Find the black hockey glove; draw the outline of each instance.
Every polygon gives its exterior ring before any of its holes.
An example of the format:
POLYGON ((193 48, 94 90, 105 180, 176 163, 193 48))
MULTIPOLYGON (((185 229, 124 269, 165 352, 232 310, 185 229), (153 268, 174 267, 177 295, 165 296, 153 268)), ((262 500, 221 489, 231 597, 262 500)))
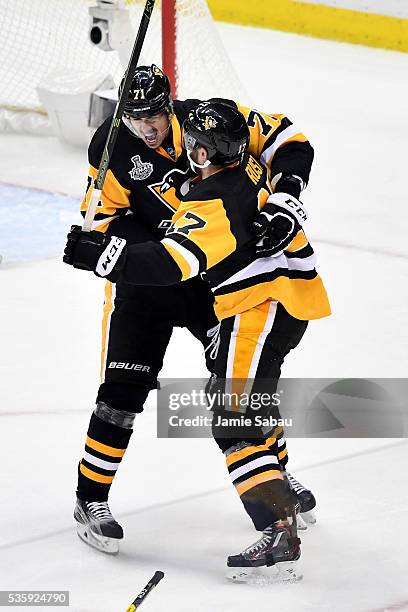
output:
POLYGON ((106 278, 112 282, 116 282, 123 264, 125 255, 123 251, 126 246, 126 240, 113 236, 108 236, 100 232, 95 231, 87 232, 82 231, 80 226, 73 225, 67 236, 67 243, 64 252, 63 261, 68 264, 76 268, 85 270, 92 271, 98 276, 106 278))
POLYGON ((262 257, 275 256, 281 253, 291 242, 307 219, 307 213, 302 203, 295 197, 286 193, 279 192, 271 195, 262 210, 258 215, 253 223, 253 227, 256 235, 259 239, 256 245, 256 251, 257 257, 262 257))

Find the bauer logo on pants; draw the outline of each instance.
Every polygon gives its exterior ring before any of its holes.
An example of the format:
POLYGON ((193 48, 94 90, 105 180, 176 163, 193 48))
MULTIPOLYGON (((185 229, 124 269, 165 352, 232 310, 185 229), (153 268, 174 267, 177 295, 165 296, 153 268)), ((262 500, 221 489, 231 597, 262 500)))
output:
POLYGON ((132 370, 145 372, 149 372, 150 370, 150 366, 145 365, 141 364, 137 364, 126 362, 117 362, 113 361, 109 363, 108 369, 119 369, 132 370))

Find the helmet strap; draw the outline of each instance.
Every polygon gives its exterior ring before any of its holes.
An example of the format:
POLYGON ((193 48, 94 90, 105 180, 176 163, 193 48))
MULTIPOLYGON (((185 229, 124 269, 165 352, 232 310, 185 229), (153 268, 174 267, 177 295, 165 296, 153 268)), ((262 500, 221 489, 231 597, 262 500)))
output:
POLYGON ((194 172, 195 168, 198 168, 203 169, 208 167, 210 164, 211 166, 211 162, 208 158, 204 164, 199 164, 193 160, 191 156, 191 153, 188 149, 187 151, 187 155, 191 168, 194 172))

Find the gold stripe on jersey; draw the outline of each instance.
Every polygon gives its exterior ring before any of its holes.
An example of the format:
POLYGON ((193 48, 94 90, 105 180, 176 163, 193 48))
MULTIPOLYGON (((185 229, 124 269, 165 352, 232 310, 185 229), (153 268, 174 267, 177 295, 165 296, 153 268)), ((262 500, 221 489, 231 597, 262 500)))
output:
POLYGON ((107 217, 101 220, 93 221, 92 228, 94 230, 96 230, 102 233, 106 233, 109 227, 111 222, 115 219, 119 218, 119 214, 108 217, 107 217))
POLYGON ((301 132, 297 132, 295 136, 287 138, 285 141, 285 145, 291 142, 308 142, 308 140, 301 132))
POLYGON ((253 488, 262 483, 276 479, 283 480, 283 476, 281 471, 279 469, 275 470, 269 470, 261 473, 255 476, 249 478, 240 483, 235 485, 237 492, 241 496, 248 491, 253 488))
POLYGON ((182 204, 172 218, 174 225, 173 232, 177 232, 181 236, 185 236, 186 240, 182 245, 189 249, 188 241, 192 241, 202 252, 206 256, 207 268, 210 268, 235 251, 237 243, 235 237, 231 231, 230 222, 221 199, 215 199, 204 201, 188 201, 182 204), (194 213, 195 217, 189 216, 190 213, 194 213))
MULTIPOLYGON (((129 200, 130 190, 125 189, 119 182, 111 170, 109 169, 107 173, 103 187, 101 199, 102 206, 98 206, 97 211, 97 215, 101 215, 109 217, 114 216, 119 209, 129 208, 130 204, 129 200)), ((84 197, 81 203, 80 211, 85 213, 87 209, 90 195, 91 195, 92 187, 90 187, 84 197)), ((98 170, 90 164, 89 171, 89 176, 93 179, 97 178, 98 170)), ((100 227, 96 227, 97 231, 101 231, 100 227)))
POLYGON ((271 188, 271 192, 264 188, 263 188, 258 191, 258 210, 261 210, 265 205, 266 204, 269 197, 271 194, 272 190, 271 188))
POLYGON ((112 283, 108 280, 105 285, 105 298, 103 310, 102 327, 102 338, 101 361, 101 369, 100 373, 101 381, 102 383, 104 380, 106 357, 108 348, 109 334, 110 319, 113 311, 114 301, 113 297, 114 289, 112 283))
POLYGON ((92 225, 92 230, 95 230, 101 233, 106 233, 109 228, 110 224, 112 220, 117 218, 117 215, 110 217, 103 221, 104 222, 98 222, 100 223, 94 222, 92 225))
MULTIPOLYGON (((182 273, 182 281, 186 280, 192 276, 193 274, 191 263, 188 259, 187 254, 182 252, 182 248, 175 242, 170 239, 163 239, 162 243, 164 247, 179 267, 182 273)), ((188 255, 192 256, 192 253, 188 253, 188 255)))
POLYGON ((91 448, 108 456, 113 457, 120 458, 124 456, 126 449, 120 449, 109 446, 95 440, 87 436, 86 441, 86 445, 91 448))
POLYGON ((108 476, 100 474, 91 470, 85 466, 81 463, 80 464, 80 468, 79 466, 80 471, 83 475, 91 480, 104 484, 110 484, 113 482, 114 476, 108 476))
POLYGON ((277 150, 281 147, 293 142, 304 143, 308 142, 306 137, 293 125, 289 125, 278 134, 273 134, 264 145, 263 151, 260 157, 260 161, 266 165, 270 165, 277 150))
POLYGON ((293 125, 283 114, 268 114, 260 112, 248 107, 237 104, 238 109, 244 116, 247 122, 250 133, 250 141, 248 149, 249 153, 262 162, 269 165, 277 148, 291 142, 308 142, 308 139, 299 131, 293 125), (287 122, 287 127, 283 129, 287 122))
POLYGON ((298 234, 297 234, 285 250, 289 252, 295 252, 303 248, 308 245, 308 241, 303 231, 304 230, 299 230, 298 234))
POLYGON ((280 114, 274 115, 269 115, 265 113, 254 111, 254 109, 237 104, 238 109, 244 116, 248 124, 250 135, 250 141, 248 149, 249 153, 258 159, 259 159, 265 144, 268 140, 280 126, 284 115, 280 114), (263 126, 263 123, 266 127, 266 130, 263 126))
POLYGON ((212 287, 215 297, 215 310, 218 317, 222 319, 244 312, 265 301, 271 299, 281 302, 287 311, 296 318, 303 320, 315 319, 328 316, 331 312, 327 294, 321 279, 315 269, 315 256, 304 233, 300 230, 285 252, 275 257, 268 257, 256 259, 240 270, 219 284, 212 287))
POLYGON ((331 311, 326 291, 319 275, 312 279, 291 279, 281 276, 274 280, 261 283, 239 290, 232 291, 221 295, 215 295, 215 312, 219 320, 236 315, 257 305, 268 299, 279 301, 293 317, 302 320, 311 320, 329 316, 331 311))

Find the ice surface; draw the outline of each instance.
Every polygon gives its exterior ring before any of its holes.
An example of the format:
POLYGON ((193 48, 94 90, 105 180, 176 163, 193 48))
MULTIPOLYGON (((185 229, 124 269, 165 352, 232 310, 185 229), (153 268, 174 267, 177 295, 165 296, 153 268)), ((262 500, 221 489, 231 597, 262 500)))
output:
MULTIPOLYGON (((289 440, 293 472, 315 491, 319 504, 318 524, 303 535, 303 582, 260 589, 226 583, 223 577, 226 555, 237 552, 257 538, 225 474, 224 460, 212 440, 157 440, 153 396, 144 414, 137 417, 134 436, 112 491, 112 508, 127 532, 119 557, 111 559, 85 547, 74 533, 72 516, 76 463, 80 456, 97 385, 103 281, 62 265, 59 258, 36 260, 35 243, 29 225, 19 226, 20 214, 29 199, 32 228, 49 229, 53 242, 60 231, 59 210, 71 210, 71 202, 55 196, 55 210, 51 205, 54 191, 79 199, 87 173, 85 152, 64 148, 54 140, 1 135, 0 181, 50 193, 2 188, 1 223, 9 247, 24 243, 33 261, 1 268, 0 333, 2 350, 0 392, 0 422, 1 476, 0 589, 70 589, 73 612, 118 612, 124 609, 158 568, 167 575, 145 603, 146 611, 221 612, 281 610, 285 612, 371 612, 408 609, 406 516, 408 497, 406 482, 407 446, 403 440, 289 440)), ((304 200, 310 212, 310 233, 333 304, 332 318, 312 323, 299 349, 286 360, 285 376, 407 376, 407 315, 408 289, 406 181, 407 81, 408 56, 248 28, 221 26, 221 33, 247 89, 253 89, 258 108, 287 114, 306 131, 316 148, 316 165, 304 200)), ((166 359, 162 377, 205 376, 201 347, 182 330, 175 331, 166 359)), ((49 245, 55 256, 59 239, 49 245)))
POLYGON ((0 226, 0 246, 3 265, 59 256, 64 247, 66 240, 67 227, 74 223, 81 224, 82 218, 79 212, 79 199, 45 191, 0 184, 0 212, 4 220, 0 226))

